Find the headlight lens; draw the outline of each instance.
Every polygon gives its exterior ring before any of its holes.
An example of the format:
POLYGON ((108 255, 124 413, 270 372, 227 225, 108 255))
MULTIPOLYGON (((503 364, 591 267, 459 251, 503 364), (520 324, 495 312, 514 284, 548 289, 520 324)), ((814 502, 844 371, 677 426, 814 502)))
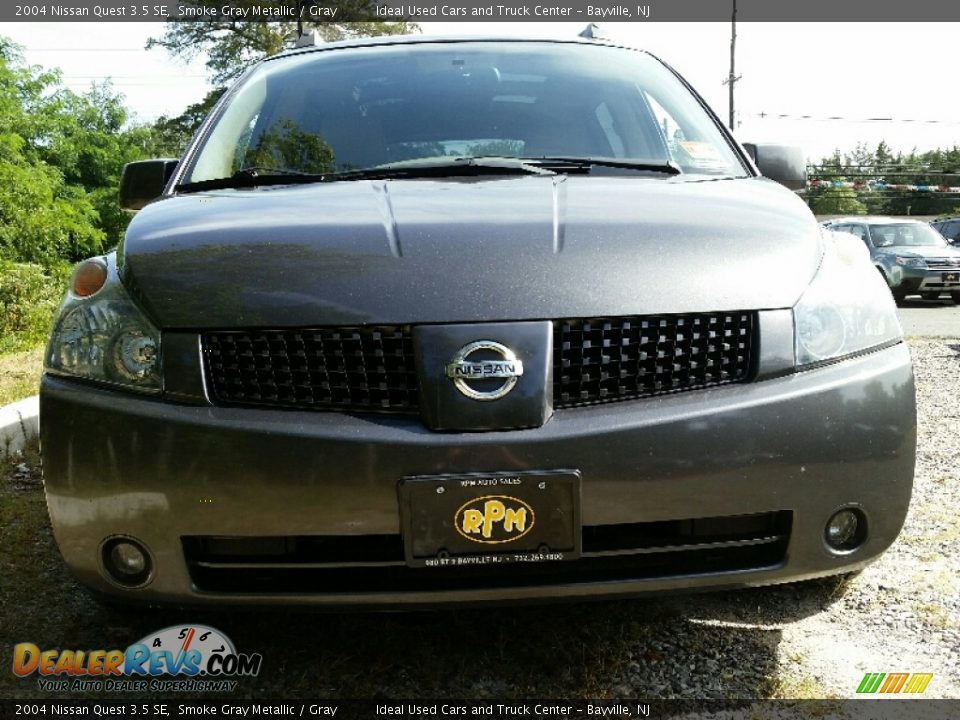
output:
POLYGON ((914 256, 904 256, 896 255, 895 260, 896 264, 906 267, 919 268, 926 268, 926 262, 922 257, 914 256))
POLYGON ((810 285, 794 308, 796 365, 800 368, 840 358, 899 341, 902 333, 892 295, 882 277, 857 247, 836 241, 831 233, 824 233, 824 254, 820 268, 810 285))
POLYGON ((70 288, 58 314, 46 355, 46 371, 120 385, 147 392, 159 392, 162 388, 160 372, 160 333, 131 300, 117 276, 115 255, 85 261, 77 268, 70 288), (106 277, 92 293, 88 291, 96 285, 83 279, 96 278, 96 268, 103 268, 106 277))

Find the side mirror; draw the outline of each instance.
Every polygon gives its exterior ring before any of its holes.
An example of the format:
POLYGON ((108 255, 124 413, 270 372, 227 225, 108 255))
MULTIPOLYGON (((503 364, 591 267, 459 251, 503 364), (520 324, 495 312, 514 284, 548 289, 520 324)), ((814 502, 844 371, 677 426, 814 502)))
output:
POLYGON ((744 147, 753 160, 762 175, 791 189, 798 190, 805 188, 806 184, 806 163, 803 151, 800 147, 783 145, 744 143, 744 147))
POLYGON ((133 211, 139 210, 149 203, 157 199, 162 193, 177 166, 179 161, 175 159, 156 159, 129 163, 124 166, 120 182, 120 204, 123 209, 133 211))

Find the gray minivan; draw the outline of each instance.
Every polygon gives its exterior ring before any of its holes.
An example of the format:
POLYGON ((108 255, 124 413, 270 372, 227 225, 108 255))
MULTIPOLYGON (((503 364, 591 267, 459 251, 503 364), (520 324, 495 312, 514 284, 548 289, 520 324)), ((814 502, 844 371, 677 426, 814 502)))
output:
POLYGON ((80 580, 103 594, 138 602, 400 606, 632 595, 649 592, 754 586, 852 572, 879 556, 897 537, 907 512, 914 471, 916 423, 913 373, 891 295, 861 248, 839 242, 791 190, 804 184, 802 156, 779 147, 739 145, 689 85, 666 64, 646 53, 604 41, 362 39, 295 50, 265 61, 244 75, 215 108, 182 158, 132 164, 123 172, 122 203, 136 211, 120 249, 79 265, 51 333, 41 391, 43 469, 50 517, 62 554, 80 580))

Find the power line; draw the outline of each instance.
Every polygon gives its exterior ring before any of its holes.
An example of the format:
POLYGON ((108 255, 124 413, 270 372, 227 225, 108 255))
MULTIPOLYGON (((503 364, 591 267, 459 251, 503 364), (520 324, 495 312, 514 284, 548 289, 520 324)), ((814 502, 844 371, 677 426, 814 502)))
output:
POLYGON ((37 48, 24 47, 25 52, 113 52, 144 52, 146 48, 76 48, 72 47, 68 48, 37 48))
POLYGON ((178 75, 175 77, 165 77, 156 75, 144 74, 138 74, 136 75, 65 75, 61 77, 65 80, 106 80, 127 79, 132 80, 149 79, 167 81, 177 81, 183 78, 204 78, 207 76, 203 74, 178 75))
POLYGON ((760 119, 781 120, 802 120, 825 121, 839 121, 860 123, 891 122, 922 124, 960 125, 960 121, 956 120, 926 119, 882 117, 855 118, 844 116, 820 116, 799 114, 758 112, 749 115, 751 117, 760 119))

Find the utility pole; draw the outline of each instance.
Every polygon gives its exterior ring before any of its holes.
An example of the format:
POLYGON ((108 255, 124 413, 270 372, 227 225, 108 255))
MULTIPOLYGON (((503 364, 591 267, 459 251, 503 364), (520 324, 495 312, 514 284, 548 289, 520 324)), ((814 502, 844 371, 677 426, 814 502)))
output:
POLYGON ((736 17, 737 13, 736 0, 732 0, 731 42, 730 45, 730 69, 728 77, 723 83, 729 85, 729 129, 734 132, 735 126, 734 91, 735 83, 742 77, 735 74, 735 57, 736 35, 736 17))

